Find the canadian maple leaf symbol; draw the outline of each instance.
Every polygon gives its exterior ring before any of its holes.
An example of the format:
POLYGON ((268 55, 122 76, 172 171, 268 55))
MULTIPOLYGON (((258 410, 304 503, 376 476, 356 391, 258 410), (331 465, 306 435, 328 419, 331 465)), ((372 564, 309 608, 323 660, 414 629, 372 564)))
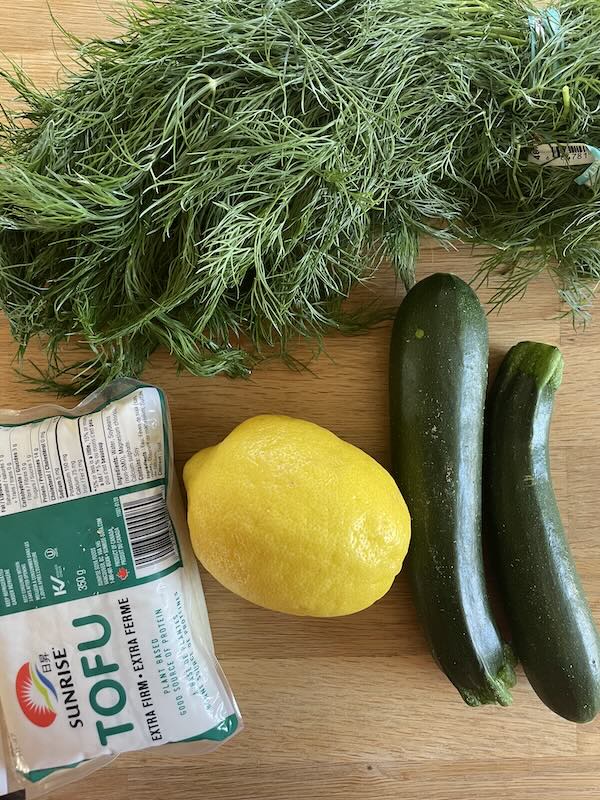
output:
POLYGON ((122 581, 126 580, 129 574, 128 570, 124 567, 122 565, 117 572, 117 577, 122 581))

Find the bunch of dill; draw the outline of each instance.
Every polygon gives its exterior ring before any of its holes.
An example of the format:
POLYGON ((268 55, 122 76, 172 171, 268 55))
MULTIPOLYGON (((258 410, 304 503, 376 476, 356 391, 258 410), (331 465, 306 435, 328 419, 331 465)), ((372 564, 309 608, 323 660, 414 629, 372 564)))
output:
POLYGON ((122 38, 77 43, 77 65, 60 89, 41 92, 15 64, 5 75, 26 107, 20 114, 6 113, 0 128, 0 302, 23 355, 32 337, 43 336, 49 358, 42 385, 70 391, 102 383, 120 374, 139 375, 156 347, 167 346, 179 367, 198 375, 246 375, 265 348, 277 347, 284 356, 292 336, 321 337, 327 330, 358 331, 378 317, 371 309, 350 314, 342 304, 355 283, 366 280, 384 257, 391 257, 403 281, 412 282, 421 234, 446 242, 458 238, 494 245, 498 251, 483 269, 508 268, 501 300, 522 290, 530 276, 550 268, 566 298, 577 307, 600 270, 600 192, 574 183, 573 169, 540 168, 526 159, 537 142, 600 142, 600 4, 595 0, 568 0, 561 4, 562 30, 532 52, 529 16, 539 12, 516 0, 249 0, 142 0, 127 10, 122 38), (82 363, 63 367, 61 349, 70 339, 86 341, 91 356, 82 363))

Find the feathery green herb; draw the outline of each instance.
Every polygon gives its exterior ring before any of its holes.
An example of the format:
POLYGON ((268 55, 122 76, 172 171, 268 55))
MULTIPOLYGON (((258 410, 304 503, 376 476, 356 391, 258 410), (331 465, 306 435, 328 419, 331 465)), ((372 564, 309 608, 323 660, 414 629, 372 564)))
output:
POLYGON ((512 0, 252 0, 142 0, 126 10, 121 39, 73 41, 77 49, 76 64, 60 88, 40 91, 16 64, 3 73, 26 106, 21 114, 5 111, 0 127, 0 302, 23 355, 33 337, 41 336, 47 345, 49 367, 40 374, 43 385, 66 391, 90 387, 122 374, 139 375, 157 346, 168 347, 179 367, 198 375, 243 375, 273 346, 286 355, 290 340, 299 335, 319 339, 330 329, 352 332, 367 327, 378 314, 371 309, 350 313, 342 305, 354 284, 367 280, 384 257, 390 257, 404 283, 412 283, 421 235, 428 234, 443 243, 456 238, 494 245, 496 253, 481 269, 507 271, 500 301, 523 291, 531 277, 549 268, 567 302, 581 308, 600 273, 600 190, 574 184, 575 171, 529 164, 526 156, 535 142, 600 142, 600 4, 595 0, 567 0, 561 4, 563 28, 531 57, 528 17, 533 7, 512 0), (61 363, 64 343, 85 340, 91 357, 72 367, 61 363))

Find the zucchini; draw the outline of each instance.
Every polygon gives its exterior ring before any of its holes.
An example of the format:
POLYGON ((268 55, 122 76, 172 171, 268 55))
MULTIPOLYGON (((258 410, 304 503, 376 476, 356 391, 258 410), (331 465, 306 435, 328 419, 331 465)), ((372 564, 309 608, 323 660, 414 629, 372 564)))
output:
POLYGON ((412 516, 412 536, 407 565, 417 609, 435 659, 469 706, 493 702, 507 706, 511 701, 510 687, 514 684, 514 660, 510 648, 502 642, 489 606, 483 567, 481 532, 481 503, 484 407, 487 379, 488 351, 487 321, 476 295, 466 283, 451 274, 436 274, 414 285, 399 308, 391 341, 390 384, 391 444, 393 472, 412 516))
POLYGON ((563 360, 559 349, 545 344, 522 342, 511 349, 503 361, 491 394, 487 417, 486 446, 486 511, 493 539, 500 584, 517 652, 533 689, 547 706, 562 717, 575 722, 591 721, 600 710, 600 650, 598 634, 578 577, 565 536, 551 481, 548 440, 554 397, 562 378, 563 360))

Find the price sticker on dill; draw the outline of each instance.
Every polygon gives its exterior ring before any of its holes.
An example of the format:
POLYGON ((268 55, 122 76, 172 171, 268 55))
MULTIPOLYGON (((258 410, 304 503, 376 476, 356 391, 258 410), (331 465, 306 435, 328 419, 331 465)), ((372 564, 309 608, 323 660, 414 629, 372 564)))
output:
POLYGON ((565 144, 540 144, 534 147, 530 153, 528 159, 530 163, 536 163, 543 166, 568 167, 584 166, 594 163, 595 158, 589 147, 583 143, 565 144))
MULTIPOLYGON (((59 414, 0 428, 0 700, 17 773, 33 785, 58 769, 72 768, 101 757, 162 744, 201 739, 223 740, 237 728, 236 708, 210 653, 199 648, 190 617, 189 577, 184 569, 181 541, 169 505, 171 470, 170 431, 164 397, 158 388, 125 382, 123 396, 101 402, 91 413, 59 414)), ((200 636, 205 645, 211 633, 200 636)))

